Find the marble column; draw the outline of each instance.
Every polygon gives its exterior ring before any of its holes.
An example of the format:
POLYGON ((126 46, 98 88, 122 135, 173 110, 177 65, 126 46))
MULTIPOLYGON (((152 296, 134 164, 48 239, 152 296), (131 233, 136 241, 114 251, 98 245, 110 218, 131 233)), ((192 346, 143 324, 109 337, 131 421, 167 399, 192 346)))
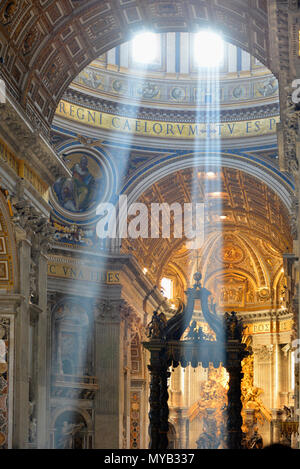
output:
POLYGON ((30 287, 29 282, 29 274, 31 255, 31 245, 29 241, 25 239, 19 242, 20 288, 20 292, 23 298, 17 312, 15 324, 15 364, 14 387, 14 420, 13 443, 13 448, 22 449, 28 447, 29 423, 29 339, 30 315, 28 304, 29 292, 30 287))
POLYGON ((124 326, 124 338, 123 361, 124 390, 124 396, 123 419, 123 449, 130 449, 130 398, 131 376, 131 331, 129 326, 126 323, 124 326))
POLYGON ((124 325, 123 300, 111 300, 98 303, 95 310, 95 373, 99 383, 99 390, 96 395, 95 404, 95 449, 115 449, 122 448, 123 444, 123 420, 124 398, 124 377, 123 373, 124 365, 124 325))
POLYGON ((39 303, 40 313, 38 318, 37 331, 37 342, 36 346, 37 352, 37 384, 36 388, 37 394, 36 410, 37 428, 37 446, 39 449, 43 449, 47 448, 47 351, 47 337, 48 333, 47 326, 47 256, 42 253, 39 258, 39 265, 38 269, 39 275, 39 303))

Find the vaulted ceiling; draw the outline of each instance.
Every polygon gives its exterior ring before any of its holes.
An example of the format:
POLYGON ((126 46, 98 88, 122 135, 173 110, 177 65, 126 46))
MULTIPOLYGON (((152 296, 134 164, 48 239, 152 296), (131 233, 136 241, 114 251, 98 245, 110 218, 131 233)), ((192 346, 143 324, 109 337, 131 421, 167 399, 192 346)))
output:
MULTIPOLYGON (((268 186, 257 179, 241 171, 225 168, 216 173, 217 177, 210 179, 205 171, 199 171, 189 168, 175 173, 160 180, 143 193, 139 200, 147 205, 150 213, 150 204, 154 202, 171 204, 175 202, 182 204, 189 202, 205 202, 205 237, 203 247, 200 251, 200 268, 206 282, 213 288, 223 288, 227 281, 232 282, 234 276, 237 292, 246 289, 244 294, 252 299, 252 288, 255 295, 262 291, 261 305, 266 294, 271 302, 271 291, 277 288, 283 263, 282 254, 291 250, 292 242, 288 212, 278 196, 268 186)), ((177 279, 178 287, 182 295, 185 288, 191 284, 197 261, 196 256, 197 252, 189 250, 186 239, 150 239, 126 240, 123 249, 133 255, 142 266, 148 269, 147 275, 158 285, 163 275, 168 275, 177 279)))
POLYGON ((222 30, 226 40, 235 44, 249 52, 269 67, 268 23, 267 0, 112 0, 108 1, 90 0, 5 0, 0 7, 0 56, 3 60, 1 70, 9 85, 8 89, 17 101, 21 102, 32 121, 43 122, 45 131, 50 125, 57 105, 64 91, 81 70, 94 59, 113 47, 130 39, 134 32, 146 27, 158 32, 171 31, 191 31, 209 23, 218 29, 222 30))

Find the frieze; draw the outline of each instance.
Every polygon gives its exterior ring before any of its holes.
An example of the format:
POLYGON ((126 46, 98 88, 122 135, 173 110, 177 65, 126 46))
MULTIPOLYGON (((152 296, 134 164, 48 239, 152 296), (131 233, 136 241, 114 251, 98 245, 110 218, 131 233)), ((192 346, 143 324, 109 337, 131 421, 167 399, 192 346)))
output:
POLYGON ((222 138, 227 139, 231 138, 256 137, 267 135, 274 134, 276 130, 276 125, 279 121, 279 116, 261 119, 258 116, 254 119, 250 119, 243 121, 229 123, 215 122, 200 122, 196 119, 194 123, 165 121, 164 120, 152 121, 150 116, 146 119, 142 119, 124 116, 110 114, 75 105, 65 101, 61 101, 56 113, 57 117, 61 117, 77 123, 81 125, 83 124, 106 131, 112 131, 117 132, 123 135, 133 135, 146 137, 167 138, 171 140, 182 139, 215 139, 222 138))
MULTIPOLYGON (((204 122, 207 120, 213 120, 216 112, 210 109, 193 111, 185 109, 180 110, 172 108, 167 109, 163 109, 140 106, 130 105, 122 102, 122 104, 110 100, 88 95, 73 89, 68 88, 61 99, 84 108, 87 107, 105 113, 141 119, 150 119, 159 121, 182 122, 191 123, 196 122, 204 122)), ((219 114, 219 118, 220 122, 247 120, 278 116, 279 114, 279 102, 252 107, 231 109, 220 109, 219 114)))
MULTIPOLYGON (((113 98, 114 100, 121 97, 129 102, 135 101, 140 102, 141 100, 160 105, 195 106, 200 107, 205 105, 209 95, 209 91, 206 81, 200 78, 175 80, 171 78, 165 80, 152 78, 146 81, 142 80, 138 77, 132 77, 122 69, 122 73, 118 73, 108 70, 103 70, 96 64, 87 67, 76 77, 71 86, 72 89, 78 90, 84 93, 84 88, 91 90, 97 95, 105 99, 113 98)), ((230 105, 233 107, 244 102, 248 104, 259 104, 261 100, 273 102, 278 100, 278 83, 275 77, 268 72, 264 76, 247 78, 229 79, 223 81, 221 77, 218 95, 221 105, 230 105)), ((212 95, 210 99, 216 99, 212 95)))
POLYGON ((291 319, 287 319, 289 320, 275 321, 258 322, 250 324, 245 323, 245 328, 244 333, 245 335, 264 334, 276 333, 285 332, 292 332, 293 326, 294 321, 291 319))
POLYGON ((174 3, 165 4, 158 2, 149 3, 144 0, 133 2, 120 2, 98 2, 92 4, 88 2, 65 2, 61 0, 55 3, 48 1, 40 2, 37 16, 35 2, 16 0, 10 2, 3 2, 0 8, 2 36, 1 48, 5 53, 5 59, 11 58, 5 62, 3 68, 6 75, 22 98, 24 109, 30 102, 40 115, 41 120, 50 125, 55 108, 55 99, 62 94, 69 81, 75 78, 85 65, 98 57, 105 51, 127 40, 134 27, 147 25, 159 32, 174 29, 174 23, 177 30, 187 30, 205 22, 213 22, 217 28, 224 30, 229 41, 236 43, 253 54, 264 64, 268 64, 268 14, 259 2, 250 8, 248 0, 232 0, 224 13, 224 7, 216 0, 203 1, 200 6, 192 1, 176 2, 180 7, 176 8, 174 3), (34 24, 38 28, 46 24, 49 32, 42 48, 39 41, 33 43, 31 60, 26 63, 21 46, 34 24), (51 63, 57 63, 60 56, 64 57, 65 65, 59 74, 55 69, 56 80, 51 75, 51 63), (22 65, 22 74, 25 79, 18 79, 17 65, 22 65), (34 14, 36 18, 34 22, 28 20, 34 14), (53 44, 60 46, 51 52, 53 44), (52 86, 47 89, 47 82, 52 86), (38 103, 43 96, 43 103, 38 103), (178 12, 182 11, 182 17, 178 12))
POLYGON ((87 282, 95 283, 116 285, 120 284, 120 272, 107 270, 97 267, 81 265, 72 263, 68 264, 50 260, 48 263, 48 276, 55 278, 61 278, 73 280, 79 280, 87 282))

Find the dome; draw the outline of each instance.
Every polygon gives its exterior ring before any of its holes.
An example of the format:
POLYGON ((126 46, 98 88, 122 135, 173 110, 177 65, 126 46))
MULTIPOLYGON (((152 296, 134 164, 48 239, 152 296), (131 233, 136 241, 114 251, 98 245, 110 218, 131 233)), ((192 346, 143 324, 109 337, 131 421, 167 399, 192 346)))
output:
POLYGON ((154 34, 150 49, 149 42, 139 44, 145 48, 145 57, 147 51, 156 48, 156 53, 149 63, 145 63, 142 57, 136 58, 135 50, 136 42, 143 40, 143 36, 139 37, 112 49, 95 60, 81 72, 73 82, 70 89, 84 94, 127 104, 163 108, 176 108, 181 110, 205 108, 209 104, 217 103, 223 108, 228 109, 249 106, 260 106, 278 103, 278 82, 272 73, 255 58, 235 45, 222 40, 223 46, 222 57, 218 66, 211 69, 199 65, 199 58, 204 51, 213 45, 197 43, 197 34, 193 33, 172 33, 154 34))

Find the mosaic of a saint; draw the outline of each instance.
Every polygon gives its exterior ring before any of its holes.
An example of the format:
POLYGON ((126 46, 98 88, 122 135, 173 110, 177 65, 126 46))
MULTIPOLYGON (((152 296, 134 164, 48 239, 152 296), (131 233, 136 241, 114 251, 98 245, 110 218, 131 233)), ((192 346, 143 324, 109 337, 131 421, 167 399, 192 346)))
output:
POLYGON ((76 162, 71 168, 72 178, 68 178, 62 177, 54 184, 53 188, 59 202, 62 207, 72 212, 84 212, 91 208, 92 205, 99 199, 100 193, 100 178, 95 178, 93 174, 89 171, 88 159, 86 156, 82 156, 79 162, 76 162))

